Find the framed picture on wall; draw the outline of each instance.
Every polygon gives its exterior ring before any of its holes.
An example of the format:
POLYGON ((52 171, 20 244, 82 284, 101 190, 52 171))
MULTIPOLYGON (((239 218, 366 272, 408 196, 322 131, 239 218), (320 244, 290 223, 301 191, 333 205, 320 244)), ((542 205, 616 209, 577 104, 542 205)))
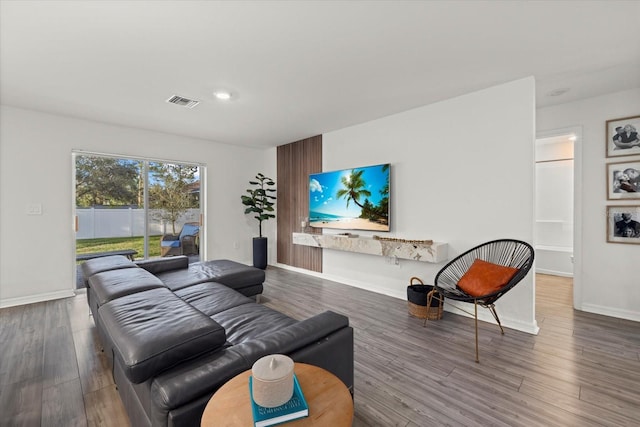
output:
POLYGON ((607 242, 616 243, 640 244, 640 204, 633 206, 607 206, 607 242))
POLYGON ((607 200, 632 200, 636 199, 640 200, 640 160, 635 161, 610 163, 606 165, 607 171, 607 200))
POLYGON ((606 157, 615 157, 640 154, 640 137, 637 132, 640 128, 640 115, 628 117, 618 119, 614 119, 606 121, 606 157))

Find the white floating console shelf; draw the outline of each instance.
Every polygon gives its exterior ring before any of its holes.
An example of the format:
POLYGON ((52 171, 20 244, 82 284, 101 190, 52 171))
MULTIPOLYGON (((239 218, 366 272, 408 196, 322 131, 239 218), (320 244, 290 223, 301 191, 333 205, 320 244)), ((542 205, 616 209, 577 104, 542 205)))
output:
POLYGON ((431 244, 421 244, 374 239, 370 237, 352 237, 328 234, 317 234, 293 233, 293 244, 331 249, 375 255, 389 257, 396 257, 400 259, 407 259, 417 261, 437 263, 445 261, 447 257, 448 246, 447 243, 435 242, 431 244))

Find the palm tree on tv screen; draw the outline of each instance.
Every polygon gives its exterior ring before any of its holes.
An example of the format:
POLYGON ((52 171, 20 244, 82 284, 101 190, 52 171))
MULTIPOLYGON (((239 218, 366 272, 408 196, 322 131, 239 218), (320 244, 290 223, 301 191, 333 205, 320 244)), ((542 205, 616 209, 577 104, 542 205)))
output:
MULTIPOLYGON (((383 188, 379 191, 382 196, 378 205, 373 204, 369 199, 371 192, 365 188, 369 187, 362 176, 365 171, 364 169, 358 170, 353 169, 350 175, 341 177, 341 182, 344 187, 336 192, 336 198, 342 198, 346 199, 346 205, 347 209, 351 200, 361 209, 360 218, 364 218, 368 220, 388 224, 388 201, 389 187, 388 178, 383 188), (360 203, 360 198, 364 198, 364 202, 360 203)), ((384 165, 381 170, 384 172, 388 170, 388 165, 384 165)))
POLYGON ((349 203, 351 200, 362 209, 365 207, 358 201, 362 197, 371 197, 371 192, 366 189, 366 183, 362 178, 363 170, 355 171, 357 170, 352 170, 350 175, 341 177, 341 181, 344 187, 344 188, 337 191, 336 196, 338 198, 345 198, 347 208, 349 207, 349 203))

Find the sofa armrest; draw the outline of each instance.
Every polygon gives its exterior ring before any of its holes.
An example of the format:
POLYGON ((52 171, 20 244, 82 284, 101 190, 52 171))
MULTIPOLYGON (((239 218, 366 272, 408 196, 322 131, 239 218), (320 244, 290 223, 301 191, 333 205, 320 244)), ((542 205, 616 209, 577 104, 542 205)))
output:
POLYGON ((241 343, 232 347, 232 351, 236 352, 241 355, 246 359, 249 366, 263 356, 274 353, 289 354, 309 345, 312 345, 339 330, 349 326, 348 318, 344 316, 331 311, 326 311, 317 315, 258 338, 241 343))
POLYGON ((349 327, 348 318, 333 312, 328 311, 254 340, 244 342, 233 347, 231 351, 238 352, 246 358, 251 365, 259 358, 272 353, 281 353, 290 356, 294 361, 311 364, 325 369, 340 378, 353 395, 354 373, 354 345, 353 328, 349 327))
MULTIPOLYGON (((290 354, 315 345, 320 341, 330 339, 331 335, 348 327, 348 318, 333 312, 327 311, 265 336, 230 347, 211 355, 206 356, 182 365, 161 374, 153 381, 151 393, 156 406, 165 410, 170 410, 207 394, 211 394, 232 377, 250 368, 257 359, 268 354, 290 354)), ((344 351, 353 357, 353 341, 348 348, 344 351)))

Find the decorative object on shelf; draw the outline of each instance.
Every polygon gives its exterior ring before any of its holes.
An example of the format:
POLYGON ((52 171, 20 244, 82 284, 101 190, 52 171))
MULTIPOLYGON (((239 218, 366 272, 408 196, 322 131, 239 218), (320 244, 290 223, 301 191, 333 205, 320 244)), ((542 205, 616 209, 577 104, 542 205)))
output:
POLYGON ((640 129, 640 115, 610 120, 606 120, 606 157, 616 157, 634 155, 640 154, 640 137, 637 130, 640 129))
POLYGON ((412 240, 396 238, 384 237, 373 235, 373 239, 382 241, 395 242, 411 244, 422 245, 431 245, 433 244, 433 240, 412 240))
POLYGON ((259 237, 253 237, 253 265, 258 268, 265 269, 267 265, 267 238, 262 236, 262 222, 275 217, 275 211, 273 207, 275 203, 276 197, 272 194, 277 191, 270 187, 275 186, 275 181, 259 172, 256 176, 256 181, 249 181, 249 183, 255 187, 246 190, 249 195, 241 195, 242 204, 246 206, 244 214, 255 214, 254 218, 259 222, 259 237))
POLYGON ((640 199, 640 160, 635 161, 610 163, 606 165, 607 171, 607 200, 619 200, 640 199))
POLYGON ((307 217, 302 217, 300 221, 301 227, 301 232, 304 233, 307 231, 308 224, 308 220, 309 221, 307 217))
POLYGON ((357 238, 358 236, 357 234, 349 233, 350 232, 346 232, 344 233, 340 233, 336 234, 336 236, 343 237, 353 238, 357 238))
POLYGON ((422 319, 435 320, 441 319, 443 314, 443 298, 439 298, 433 285, 425 285, 421 279, 417 277, 411 277, 409 286, 407 288, 408 309, 409 315, 422 319), (418 282, 420 284, 414 284, 414 281, 418 282))
POLYGON ((607 242, 614 243, 640 244, 640 205, 632 206, 607 206, 607 242))

